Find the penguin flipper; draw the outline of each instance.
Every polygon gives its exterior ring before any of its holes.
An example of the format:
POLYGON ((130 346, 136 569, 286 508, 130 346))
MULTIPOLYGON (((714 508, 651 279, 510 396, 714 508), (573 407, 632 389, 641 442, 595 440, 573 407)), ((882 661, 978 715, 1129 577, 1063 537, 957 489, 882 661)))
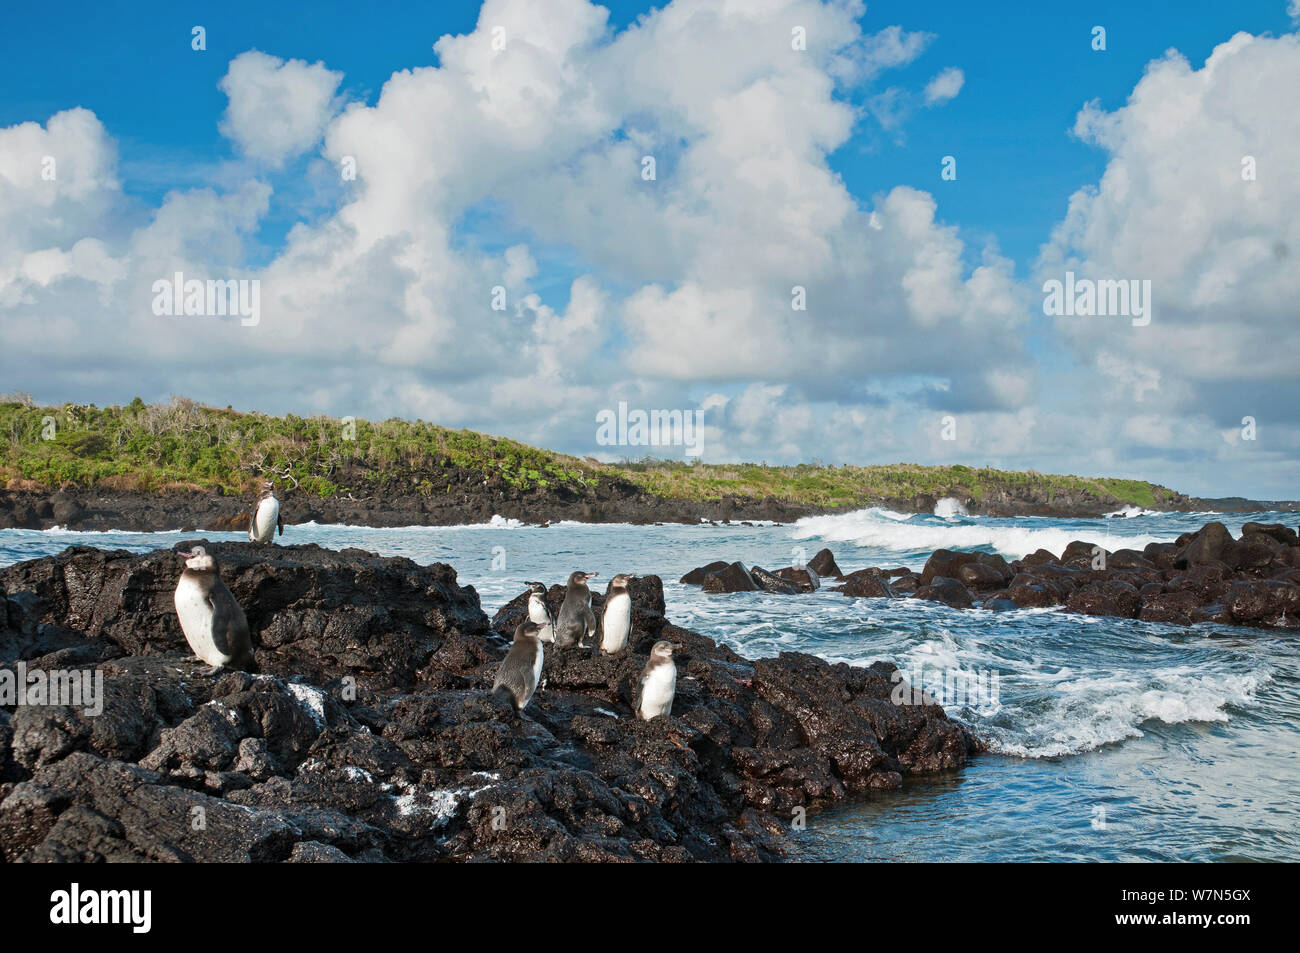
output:
POLYGON ((508 694, 514 707, 518 708, 517 699, 527 697, 529 693, 527 684, 518 665, 512 665, 511 653, 508 652, 506 657, 502 662, 493 684, 492 691, 494 698, 500 692, 504 691, 508 694))
POLYGON ((212 640, 216 649, 224 655, 232 655, 230 634, 229 630, 233 619, 228 600, 224 598, 215 589, 208 595, 207 602, 212 610, 211 629, 212 640))
POLYGON ((212 638, 215 648, 223 654, 231 658, 231 664, 249 671, 253 663, 250 629, 246 617, 228 588, 222 582, 209 593, 207 602, 212 609, 212 638))
POLYGON ((284 528, 283 517, 284 516, 280 515, 277 522, 278 528, 278 534, 282 537, 284 528))
POLYGON ((645 685, 647 678, 647 674, 643 671, 638 680, 633 695, 633 712, 635 717, 640 718, 641 708, 645 685))

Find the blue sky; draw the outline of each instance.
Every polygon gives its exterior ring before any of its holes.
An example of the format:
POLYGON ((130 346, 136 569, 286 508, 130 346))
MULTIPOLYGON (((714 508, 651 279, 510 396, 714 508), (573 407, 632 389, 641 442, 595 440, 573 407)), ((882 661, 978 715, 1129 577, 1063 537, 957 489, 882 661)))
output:
MULTIPOLYGON (((935 192, 944 219, 997 242, 1020 266, 1033 257, 1078 184, 1099 178, 1106 156, 1068 134, 1081 104, 1095 98, 1108 108, 1121 106, 1148 62, 1174 47, 1198 63, 1235 31, 1280 33, 1290 28, 1284 1, 1162 3, 1092 2, 1084 4, 996 4, 877 2, 867 4, 864 26, 901 25, 936 35, 926 54, 890 78, 923 82, 940 62, 960 64, 967 80, 961 95, 941 111, 919 112, 898 137, 867 128, 831 157, 831 165, 860 199, 900 183, 935 192), (939 159, 948 154, 959 155, 959 180, 939 188, 939 159), (1099 23, 1107 28, 1107 51, 1090 49, 1091 29, 1099 23)), ((64 4, 57 19, 39 5, 19 4, 5 14, 10 28, 0 43, 0 127, 43 117, 76 105, 90 108, 120 140, 125 187, 131 193, 155 200, 169 188, 200 184, 211 165, 233 153, 212 119, 226 107, 217 85, 231 59, 251 47, 283 58, 319 61, 345 74, 344 91, 372 104, 393 70, 438 64, 430 38, 473 29, 480 9, 478 2, 422 4, 319 0, 308 14, 253 0, 182 7, 170 2, 134 2, 121 7, 83 2, 64 4), (196 59, 187 42, 190 28, 199 22, 208 28, 208 53, 196 59)), ((611 28, 620 29, 663 4, 609 2, 611 28)), ((264 229, 268 241, 275 241, 297 217, 286 213, 264 229)))
MULTIPOLYGON (((818 375, 816 354, 804 355, 802 371, 770 350, 770 363, 682 360, 687 372, 646 344, 648 329, 664 324, 646 288, 662 288, 672 315, 694 300, 715 321, 753 327, 753 316, 727 313, 732 292, 767 293, 721 260, 709 270, 669 251, 642 257, 582 230, 600 225, 574 208, 585 193, 572 168, 585 155, 613 156, 631 133, 656 137, 671 176, 674 134, 687 163, 711 155, 688 106, 693 97, 732 95, 736 89, 708 75, 707 63, 677 65, 700 68, 700 87, 668 89, 648 107, 618 102, 623 118, 576 133, 591 140, 562 159, 560 174, 533 155, 530 176, 560 175, 551 191, 578 184, 563 209, 527 192, 516 169, 446 213, 449 251, 433 240, 390 260, 445 261, 489 274, 510 248, 526 247, 533 265, 519 292, 536 296, 511 307, 534 340, 545 326, 599 328, 590 360, 624 366, 616 373, 577 373, 551 405, 523 414, 508 387, 488 402, 479 391, 451 392, 440 380, 493 360, 462 339, 463 352, 440 371, 434 367, 448 355, 446 342, 417 370, 376 345, 363 374, 347 347, 289 358, 267 333, 250 351, 264 359, 347 377, 336 390, 301 385, 250 387, 246 379, 232 397, 220 380, 183 372, 184 359, 167 350, 178 371, 165 374, 156 364, 139 376, 71 371, 31 381, 18 360, 0 367, 43 399, 120 400, 151 386, 150 400, 174 392, 275 411, 389 412, 491 430, 575 452, 593 452, 591 412, 627 395, 685 405, 714 398, 722 458, 807 459, 876 462, 900 458, 1072 470, 1093 469, 1163 480, 1194 492, 1290 495, 1297 470, 1288 428, 1246 468, 1224 430, 1253 408, 1258 416, 1292 395, 1294 380, 1238 382, 1258 407, 1228 406, 1232 374, 1206 371, 1197 379, 1178 380, 1183 364, 1157 368, 1154 357, 1128 366, 1128 345, 1112 343, 1106 353, 1041 313, 1039 252, 1065 218, 1072 194, 1098 188, 1110 163, 1124 164, 1126 147, 1144 155, 1139 133, 1152 125, 1147 114, 1125 108, 1151 64, 1175 49, 1196 72, 1221 44, 1243 30, 1255 37, 1289 37, 1295 28, 1284 0, 1237 3, 972 4, 876 2, 861 10, 815 12, 842 35, 832 43, 814 29, 814 43, 835 46, 853 29, 867 39, 897 24, 906 34, 929 34, 919 53, 871 71, 866 80, 836 83, 826 105, 853 117, 851 131, 808 161, 838 177, 841 193, 809 191, 809 209, 841 197, 865 215, 892 196, 898 221, 909 219, 917 201, 935 203, 926 233, 911 233, 921 262, 947 226, 956 226, 961 282, 938 297, 971 296, 951 333, 920 312, 903 321, 914 347, 874 362, 868 357, 818 375), (1135 413, 1114 404, 1084 415, 1093 421, 1112 415, 1112 426, 1092 433, 1093 453, 1061 436, 1065 419, 1044 423, 1052 415, 1078 411, 1087 395, 1118 384, 1135 386, 1135 413), (977 347, 962 339, 1000 295, 971 280, 988 254, 999 256, 1006 295, 1022 294, 1015 319, 1001 311, 977 347), (935 442, 929 409, 969 415, 976 432, 951 447, 935 442), (1112 142, 1085 141, 1071 132, 1081 108, 1092 101, 1119 131, 1112 142), (920 99, 926 83, 945 69, 960 69, 963 81, 955 97, 928 108, 920 99), (862 417, 878 413, 879 400, 856 404, 847 396, 867 389, 890 400, 890 433, 873 432, 862 417), (608 310, 588 319, 575 314, 574 289, 587 279, 608 310), (905 105, 895 124, 884 123, 872 107, 891 94, 905 105), (900 403, 919 380, 932 389, 922 408, 900 403), (957 156, 957 181, 940 180, 940 159, 957 156), (1094 25, 1106 27, 1106 51, 1090 48, 1094 25), (995 337, 1012 325, 1014 344, 999 355, 995 337), (963 354, 984 375, 948 370, 963 354), (642 129, 640 115, 682 96, 642 129), (705 303, 674 291, 699 287, 705 303), (797 435, 814 419, 820 436, 797 435), (575 221, 550 228, 563 212, 575 221)), ((463 137, 483 124, 458 131, 435 108, 437 82, 473 75, 473 44, 495 20, 510 23, 513 37, 548 28, 506 1, 480 19, 480 4, 356 4, 323 0, 308 13, 250 1, 196 6, 137 2, 122 9, 87 2, 63 5, 56 16, 32 4, 6 11, 7 31, 0 39, 0 129, 39 122, 76 107, 88 110, 111 148, 114 185, 89 225, 69 226, 52 245, 69 253, 79 235, 101 237, 120 272, 143 234, 160 232, 159 210, 173 197, 211 190, 218 204, 249 203, 221 215, 252 217, 229 237, 243 268, 288 273, 294 261, 286 237, 295 226, 324 236, 359 196, 333 176, 331 151, 365 144, 362 117, 399 119, 396 127, 429 122, 463 137), (249 144, 277 123, 277 116, 254 117, 264 125, 232 133, 221 125, 233 98, 219 86, 237 58, 253 50, 341 74, 313 144, 266 164, 252 160, 249 144), (400 115, 379 98, 392 77, 405 69, 428 88, 430 112, 400 115), (461 37, 460 51, 449 66, 433 45, 441 36, 461 37), (207 51, 190 50, 190 27, 206 27, 207 51), (242 189, 252 183, 266 190, 265 207, 242 189)), ((630 42, 632 32, 670 34, 662 7, 611 2, 605 28, 575 27, 566 63, 599 75, 602 49, 644 56, 650 65, 670 54, 630 42)), ((837 326, 859 306, 871 331, 888 327, 903 298, 887 267, 881 275, 816 299, 833 301, 834 313, 819 318, 837 326)), ((717 198, 706 183, 664 199, 664 235, 674 234, 669 213, 713 207, 719 235, 731 215, 743 220, 746 209, 714 207, 717 198)), ((423 305, 395 320, 423 344, 440 335, 421 332, 418 317, 454 309, 445 292, 419 288, 423 305)), ((1084 244, 1060 244, 1058 256, 1100 265, 1107 242, 1096 237, 1097 212, 1084 244)), ((802 80, 774 66, 787 113, 798 108, 802 80)), ((861 272, 833 242, 826 274, 861 272)), ((555 16, 586 24, 590 7, 566 0, 555 16)), ((1199 334, 1208 322, 1180 300, 1178 316, 1199 334)), ((352 303, 375 290, 367 285, 337 290, 336 301, 352 303)), ((33 321, 31 310, 10 313, 5 329, 21 331, 33 321)), ((377 181, 370 162, 365 194, 352 211, 363 213, 377 181)), ((1252 47, 1261 73, 1277 68, 1263 47, 1252 47)), ((817 5, 796 3, 784 17, 797 22, 817 5)), ((297 325, 299 334, 335 341, 334 332, 297 325)), ((592 187, 590 202, 615 206, 627 196, 602 196, 592 187)), ((804 133, 816 154, 825 131, 810 126, 804 133)), ((408 307, 414 292, 393 290, 394 309, 408 307)), ((1187 151, 1197 152, 1196 126, 1187 122, 1187 151)), ((492 75, 507 96, 518 77, 492 75)), ((1141 239, 1128 231, 1110 244, 1117 248, 1141 239)), ((543 364, 543 349, 523 349, 528 361, 543 364)), ((849 45, 840 53, 851 60, 870 47, 849 45)), ((1269 116, 1254 117, 1265 135, 1274 129, 1269 116)), ((714 25, 721 44, 735 31, 714 25)), ((415 284, 438 284, 437 276, 419 275, 415 284)), ((1255 233, 1264 239, 1272 226, 1261 221, 1255 233)), ((10 249, 16 257, 49 248, 10 249)), ((231 354, 251 349, 230 339, 231 354)), ((1277 90, 1279 108, 1294 92, 1277 90)), ((272 75, 287 81, 293 65, 272 75)), ((602 455, 640 455, 631 448, 602 455)), ((1113 198, 1102 187, 1099 206, 1113 198)), ((843 241, 856 242, 848 224, 843 241)), ((817 60, 832 75, 834 63, 817 60)))

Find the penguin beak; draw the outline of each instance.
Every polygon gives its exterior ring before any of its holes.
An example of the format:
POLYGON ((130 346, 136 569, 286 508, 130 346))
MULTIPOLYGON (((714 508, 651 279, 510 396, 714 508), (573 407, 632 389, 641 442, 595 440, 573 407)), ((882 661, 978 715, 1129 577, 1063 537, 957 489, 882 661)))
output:
POLYGON ((597 577, 600 574, 596 572, 585 573, 586 579, 592 579, 597 577))

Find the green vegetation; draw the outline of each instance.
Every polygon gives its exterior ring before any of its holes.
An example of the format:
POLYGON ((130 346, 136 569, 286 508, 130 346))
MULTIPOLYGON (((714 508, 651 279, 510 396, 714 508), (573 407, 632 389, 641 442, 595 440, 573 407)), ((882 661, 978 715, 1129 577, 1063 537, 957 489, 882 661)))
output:
POLYGON ((440 494, 466 475, 522 490, 566 488, 580 495, 601 479, 625 479, 654 495, 678 499, 716 501, 725 496, 778 499, 826 508, 847 507, 880 501, 949 496, 982 500, 997 491, 1043 490, 1049 499, 1068 493, 1150 507, 1171 491, 1143 481, 1098 479, 951 466, 791 466, 691 464, 649 460, 608 465, 538 449, 507 439, 396 418, 378 422, 323 417, 271 416, 205 407, 180 396, 160 405, 146 405, 138 398, 126 407, 65 404, 58 407, 36 407, 28 397, 0 397, 0 484, 15 488, 74 486, 140 490, 192 487, 245 493, 266 477, 323 497, 385 490, 440 494))
POLYGON ((648 461, 623 465, 627 477, 655 494, 676 498, 716 500, 726 495, 788 499, 825 507, 839 507, 867 500, 908 500, 920 496, 970 498, 980 502, 996 490, 1036 489, 1045 490, 1049 500, 1064 493, 1082 493, 1100 499, 1113 498, 1122 503, 1148 507, 1155 505, 1158 492, 1169 493, 1165 488, 1143 481, 1102 478, 1095 479, 961 466, 927 466, 910 463, 868 466, 835 466, 803 465, 784 467, 757 465, 694 465, 648 461))
POLYGON ((145 490, 186 487, 221 488, 229 492, 246 492, 266 478, 321 496, 386 489, 410 489, 428 495, 448 490, 448 481, 437 479, 457 467, 494 477, 517 489, 565 485, 578 489, 595 480, 602 467, 505 439, 394 418, 380 422, 289 415, 278 417, 210 408, 178 396, 165 405, 146 405, 138 398, 126 407, 65 404, 59 407, 36 407, 28 399, 0 398, 0 439, 7 443, 0 455, 0 484, 27 481, 45 488, 70 485, 145 490))

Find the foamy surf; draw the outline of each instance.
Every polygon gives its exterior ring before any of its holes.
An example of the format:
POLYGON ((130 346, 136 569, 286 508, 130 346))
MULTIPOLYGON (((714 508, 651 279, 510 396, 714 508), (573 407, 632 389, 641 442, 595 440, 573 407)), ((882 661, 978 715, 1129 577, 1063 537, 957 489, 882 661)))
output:
POLYGON ((1266 674, 1201 674, 1178 668, 1138 674, 1053 679, 1048 692, 1033 692, 1018 705, 1004 707, 984 724, 977 718, 971 720, 978 731, 981 727, 992 752, 1024 758, 1040 758, 1076 755, 1146 735, 1143 726, 1155 722, 1172 725, 1190 722, 1228 722, 1230 707, 1253 707, 1259 686, 1271 678, 1266 674))
POLYGON ((1163 516, 1168 514, 1163 511, 1152 510, 1132 505, 1128 505, 1119 510, 1105 514, 1105 518, 1126 518, 1163 516))
POLYGON ((1175 535, 1111 533, 1108 527, 1067 528, 1034 518, 1022 518, 1017 525, 980 517, 958 517, 914 516, 910 517, 873 507, 847 513, 803 518, 794 523, 792 538, 799 540, 818 538, 828 543, 847 542, 861 548, 897 553, 926 553, 943 548, 955 550, 992 550, 1010 558, 1019 558, 1042 548, 1059 555, 1070 542, 1079 539, 1099 544, 1111 551, 1122 548, 1143 549, 1148 543, 1173 541, 1175 535))
POLYGON ((950 518, 968 515, 968 511, 960 502, 953 498, 946 497, 939 500, 936 504, 934 510, 934 516, 941 518, 950 518))

